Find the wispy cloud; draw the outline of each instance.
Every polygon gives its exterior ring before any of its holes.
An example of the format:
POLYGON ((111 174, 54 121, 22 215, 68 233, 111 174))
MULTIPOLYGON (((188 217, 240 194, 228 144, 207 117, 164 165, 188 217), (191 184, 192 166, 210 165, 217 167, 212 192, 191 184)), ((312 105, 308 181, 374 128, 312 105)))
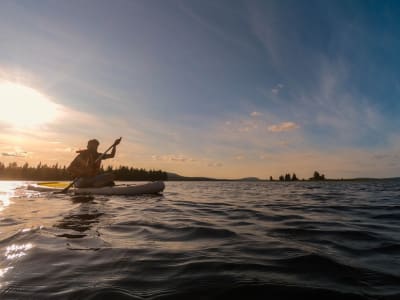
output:
POLYGON ((238 127, 238 131, 243 132, 249 132, 255 130, 259 128, 259 123, 252 120, 242 120, 239 129, 238 127))
POLYGON ((164 170, 171 172, 176 172, 188 176, 217 176, 209 173, 210 168, 217 170, 222 170, 219 177, 225 177, 223 167, 224 167, 224 163, 206 156, 202 157, 195 157, 187 155, 181 154, 166 154, 162 155, 152 155, 151 159, 154 163, 148 162, 148 167, 154 164, 155 168, 161 168, 164 170))
POLYGON ((284 85, 282 84, 278 84, 273 88, 272 87, 271 92, 276 95, 278 95, 280 92, 284 87, 284 85))
POLYGON ((4 152, 3 151, 2 156, 11 157, 25 157, 29 154, 26 152, 4 152))
POLYGON ((191 158, 181 154, 169 154, 165 155, 152 155, 152 159, 156 161, 169 162, 178 162, 182 163, 193 162, 197 161, 193 158, 191 158))
POLYGON ((223 163, 219 162, 209 162, 208 165, 208 167, 219 168, 223 167, 223 163))
POLYGON ((294 130, 299 128, 299 125, 293 122, 283 122, 283 123, 271 125, 272 126, 268 126, 268 131, 273 132, 278 132, 289 131, 294 130))
POLYGON ((264 115, 260 112, 256 111, 253 112, 249 115, 252 117, 260 117, 264 115))
MULTIPOLYGON (((379 103, 387 100, 374 99, 363 81, 362 86, 357 79, 364 77, 354 69, 354 62, 346 55, 345 51, 339 52, 332 56, 329 45, 322 43, 327 36, 321 35, 317 44, 301 41, 297 32, 301 32, 312 22, 322 22, 321 33, 331 32, 330 43, 337 41, 339 48, 343 50, 350 46, 344 43, 342 30, 333 30, 331 26, 335 24, 339 28, 349 25, 345 19, 337 20, 330 19, 326 22, 317 16, 309 15, 313 20, 306 20, 301 9, 293 12, 293 21, 298 25, 295 29, 284 22, 287 11, 275 3, 266 4, 268 9, 259 10, 257 5, 249 3, 249 20, 254 34, 263 46, 270 63, 277 71, 282 81, 272 87, 271 92, 280 101, 270 102, 270 110, 281 117, 290 120, 302 120, 302 127, 306 136, 315 146, 326 147, 332 147, 339 145, 358 147, 375 147, 379 144, 384 145, 387 141, 388 131, 384 128, 390 126, 391 120, 386 120, 379 108, 379 103), (290 86, 290 93, 280 93, 286 86, 290 86)), ((270 132, 277 132, 294 129, 294 127, 287 124, 269 126, 270 132)))
POLYGON ((214 2, 208 3, 204 2, 203 5, 209 5, 212 10, 219 12, 219 16, 226 16, 225 23, 215 22, 206 15, 201 13, 201 11, 196 11, 195 6, 191 6, 190 2, 180 1, 178 8, 180 9, 204 28, 208 30, 220 38, 235 44, 237 46, 248 49, 253 47, 249 43, 235 31, 227 30, 226 22, 227 23, 231 22, 234 23, 238 21, 237 18, 241 16, 235 14, 234 18, 229 15, 224 15, 222 12, 226 11, 226 7, 222 3, 214 2))
POLYGON ((54 151, 59 152, 69 153, 73 152, 73 149, 71 147, 68 147, 64 148, 55 148, 54 151))
POLYGON ((245 156, 243 154, 239 154, 233 157, 235 158, 233 159, 237 160, 241 160, 245 159, 245 156))

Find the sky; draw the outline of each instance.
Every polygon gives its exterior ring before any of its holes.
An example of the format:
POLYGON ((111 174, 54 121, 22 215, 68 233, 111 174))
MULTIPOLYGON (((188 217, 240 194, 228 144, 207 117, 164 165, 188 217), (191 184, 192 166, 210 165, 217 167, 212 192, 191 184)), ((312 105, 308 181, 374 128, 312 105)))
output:
POLYGON ((188 176, 205 176, 219 178, 237 178, 255 176, 261 178, 277 177, 282 174, 296 173, 298 178, 310 178, 315 170, 330 178, 377 177, 400 176, 399 96, 400 44, 400 3, 396 1, 338 1, 286 0, 272 1, 150 0, 22 1, 4 0, 0 3, 0 138, 0 162, 41 163, 67 165, 74 158, 76 150, 85 148, 87 141, 93 138, 100 140, 100 151, 108 148, 116 138, 123 136, 116 158, 104 163, 151 169, 155 168, 188 176))

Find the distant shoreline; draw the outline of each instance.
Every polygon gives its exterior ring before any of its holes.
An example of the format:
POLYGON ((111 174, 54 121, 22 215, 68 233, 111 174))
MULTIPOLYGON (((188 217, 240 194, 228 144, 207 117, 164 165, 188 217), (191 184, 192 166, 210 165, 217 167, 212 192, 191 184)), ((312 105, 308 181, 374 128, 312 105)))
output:
POLYGON ((216 182, 220 181, 235 182, 262 182, 281 183, 285 183, 308 182, 349 182, 378 181, 383 181, 400 180, 400 177, 386 178, 362 178, 334 179, 316 180, 312 180, 306 179, 308 180, 286 181, 275 180, 263 179, 254 180, 238 179, 223 179, 205 178, 187 177, 183 177, 179 179, 168 179, 165 181, 193 181, 216 182))
POLYGON ((396 180, 400 180, 400 177, 380 178, 345 178, 335 179, 326 178, 322 180, 308 179, 299 179, 295 181, 288 181, 276 179, 272 180, 268 179, 262 179, 255 177, 250 177, 235 179, 223 179, 207 177, 192 177, 184 176, 172 173, 167 173, 168 177, 167 181, 214 181, 245 182, 294 182, 336 182, 341 181, 339 182, 350 181, 381 181, 396 180))
MULTIPOLYGON (((286 174, 285 176, 281 175, 278 179, 274 179, 272 176, 268 179, 261 179, 257 177, 248 177, 233 179, 205 177, 203 176, 183 176, 175 173, 158 170, 152 170, 140 169, 127 166, 120 166, 116 168, 110 166, 101 169, 102 172, 114 172, 116 181, 156 181, 160 180, 165 181, 218 181, 241 182, 327 182, 370 181, 377 181, 400 180, 400 177, 378 178, 361 177, 353 178, 325 178, 324 174, 320 174, 315 170, 313 177, 306 179, 298 179, 295 174, 286 174)), ((14 180, 23 181, 71 181, 72 179, 65 166, 54 165, 50 166, 45 164, 40 163, 36 166, 31 166, 26 163, 20 167, 15 161, 6 165, 0 162, 0 180, 5 180, 10 181, 14 180)))

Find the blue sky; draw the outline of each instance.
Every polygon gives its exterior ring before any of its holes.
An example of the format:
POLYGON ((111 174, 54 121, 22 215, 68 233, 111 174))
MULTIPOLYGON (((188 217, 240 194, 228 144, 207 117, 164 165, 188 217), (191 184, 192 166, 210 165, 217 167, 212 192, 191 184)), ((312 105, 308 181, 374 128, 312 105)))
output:
POLYGON ((66 163, 73 158, 75 148, 84 147, 87 139, 96 137, 104 143, 104 149, 120 134, 124 137, 119 156, 113 163, 168 170, 184 174, 232 178, 246 176, 275 177, 288 172, 307 178, 317 169, 328 177, 395 176, 400 175, 399 101, 400 87, 398 78, 400 41, 399 5, 396 1, 135 1, 2 1, 0 12, 0 79, 19 83, 39 91, 59 106, 63 114, 55 121, 43 124, 38 128, 17 128, 4 125, 1 148, 7 153, 14 149, 26 151, 30 155, 17 159, 32 162, 49 160, 66 163))

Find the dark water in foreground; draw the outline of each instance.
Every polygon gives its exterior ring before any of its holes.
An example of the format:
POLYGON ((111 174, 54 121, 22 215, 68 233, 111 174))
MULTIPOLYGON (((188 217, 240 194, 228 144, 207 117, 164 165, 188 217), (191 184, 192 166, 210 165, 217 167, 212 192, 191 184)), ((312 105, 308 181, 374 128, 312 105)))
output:
POLYGON ((373 182, 270 183, 220 182, 167 182, 164 194, 160 196, 112 197, 99 195, 92 198, 40 194, 16 188, 22 182, 0 182, 0 299, 325 299, 400 299, 400 181, 377 181, 373 182))

